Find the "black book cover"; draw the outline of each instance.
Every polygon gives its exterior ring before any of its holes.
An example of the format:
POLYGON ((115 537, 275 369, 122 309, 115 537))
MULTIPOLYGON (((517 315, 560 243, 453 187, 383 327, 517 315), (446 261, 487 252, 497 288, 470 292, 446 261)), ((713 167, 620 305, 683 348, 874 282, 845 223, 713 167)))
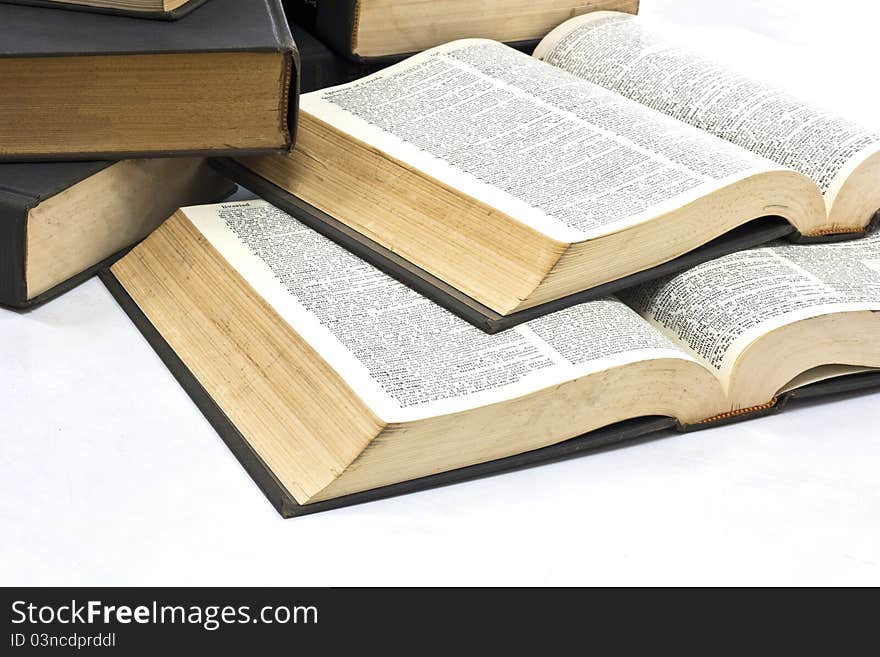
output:
POLYGON ((20 308, 38 304, 53 297, 74 286, 94 271, 86 272, 28 302, 25 275, 25 258, 27 219, 29 210, 43 201, 110 166, 113 162, 76 162, 71 163, 21 164, 0 164, 0 305, 20 308))
POLYGON ((164 23, 82 12, 62 12, 24 6, 0 4, 0 57, 57 57, 61 56, 209 52, 280 52, 292 50, 294 46, 279 0, 212 0, 184 20, 164 23))
MULTIPOLYGON (((123 255, 128 249, 112 255, 38 296, 28 299, 27 294, 25 259, 26 255, 28 213, 33 207, 116 163, 109 161, 89 162, 14 163, 0 164, 0 306, 21 309, 34 307, 52 299, 76 286, 123 255)), ((236 188, 231 182, 229 189, 218 201, 225 197, 236 188)))
POLYGON ((63 0, 0 0, 1 3, 12 4, 29 5, 33 6, 81 11, 159 20, 176 20, 188 14, 210 0, 190 0, 176 9, 168 11, 143 11, 96 7, 70 3, 63 0))
MULTIPOLYGON (((299 58, 280 0, 211 0, 182 20, 172 21, 154 21, 89 12, 49 10, 31 6, 0 4, 0 58, 26 58, 199 53, 269 52, 287 53, 291 70, 286 107, 286 121, 290 144, 294 143, 298 108, 299 58)), ((245 154, 278 150, 277 149, 218 149, 208 153, 196 151, 167 151, 95 153, 62 153, 35 157, 13 158, 18 160, 68 160, 125 159, 176 155, 245 154)))
POLYGON ((550 446, 495 460, 306 505, 299 504, 282 484, 140 309, 108 268, 100 272, 100 277, 111 293, 173 375, 282 517, 290 518, 438 487, 582 455, 618 445, 635 443, 662 437, 672 430, 693 431, 779 412, 791 402, 820 399, 827 396, 880 388, 880 372, 867 372, 819 382, 788 392, 760 407, 727 414, 695 424, 682 426, 673 418, 661 416, 640 417, 620 422, 550 446))

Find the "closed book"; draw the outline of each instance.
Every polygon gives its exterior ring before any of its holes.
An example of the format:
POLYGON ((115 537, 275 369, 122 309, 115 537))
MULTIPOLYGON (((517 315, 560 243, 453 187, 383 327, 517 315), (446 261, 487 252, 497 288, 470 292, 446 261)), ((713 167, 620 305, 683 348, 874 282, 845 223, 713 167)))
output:
POLYGON ((86 160, 209 154, 269 153, 288 150, 294 140, 297 111, 298 57, 279 0, 213 0, 181 20, 169 22, 5 4, 0 5, 0 161, 86 160))
POLYGON ((186 203, 218 201, 233 191, 234 185, 216 173, 200 158, 168 158, 164 159, 89 162, 0 164, 0 305, 18 308, 30 307, 49 300, 78 284, 102 266, 107 266, 126 249, 149 233, 177 207, 186 203))
POLYGON ((610 10, 637 13, 639 0, 492 0, 475 3, 464 0, 446 0, 431 2, 412 0, 285 0, 285 9, 290 20, 310 30, 337 52, 353 60, 392 63, 412 54, 454 39, 479 37, 498 40, 529 53, 546 33, 566 19, 591 11, 610 10))
POLYGON ((55 0, 1 0, 7 4, 17 4, 51 8, 93 12, 160 20, 176 20, 188 14, 209 0, 55 0))

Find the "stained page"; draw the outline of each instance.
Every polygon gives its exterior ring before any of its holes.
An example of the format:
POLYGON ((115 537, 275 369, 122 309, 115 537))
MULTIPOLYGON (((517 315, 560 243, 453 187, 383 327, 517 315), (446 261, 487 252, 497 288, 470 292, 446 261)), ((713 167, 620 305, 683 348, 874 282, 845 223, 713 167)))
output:
POLYGON ((385 421, 404 421, 463 410, 517 397, 588 374, 631 362, 655 358, 679 358, 694 361, 619 300, 605 299, 583 304, 491 336, 446 311, 266 202, 253 201, 187 208, 184 212, 217 250, 274 309, 349 383, 357 394, 385 421))
POLYGON ((438 47, 353 83, 304 95, 300 101, 302 110, 448 185, 562 242, 572 242, 610 233, 675 208, 728 183, 762 171, 781 168, 771 162, 492 40, 462 40, 438 47))

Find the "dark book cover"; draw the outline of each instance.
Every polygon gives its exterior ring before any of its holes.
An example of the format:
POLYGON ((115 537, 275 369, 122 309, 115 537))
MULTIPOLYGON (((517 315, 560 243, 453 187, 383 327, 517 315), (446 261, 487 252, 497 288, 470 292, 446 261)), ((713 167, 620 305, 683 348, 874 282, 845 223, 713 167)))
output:
POLYGON ((300 59, 300 93, 305 93, 349 82, 377 69, 345 58, 334 51, 306 29, 292 22, 290 28, 298 48, 300 59))
MULTIPOLYGON (((113 254, 45 292, 29 299, 27 289, 26 274, 27 225, 29 212, 39 204, 115 164, 111 161, 89 162, 11 163, 0 164, 0 306, 21 309, 37 306, 58 296, 76 286, 123 255, 129 249, 113 254)), ((231 181, 228 190, 213 201, 220 201, 236 188, 231 181)))
POLYGON ((631 444, 663 437, 673 431, 694 431, 779 412, 792 402, 820 399, 829 396, 880 388, 880 372, 866 372, 815 383, 786 393, 760 407, 722 415, 696 424, 682 426, 673 418, 661 416, 640 417, 620 422, 550 446, 491 461, 305 505, 300 505, 278 479, 136 304, 109 269, 100 271, 102 281, 170 371, 278 512, 286 519, 415 492, 587 454, 618 445, 631 444))
MULTIPOLYGON (((78 162, 72 163, 20 164, 0 164, 0 305, 20 308, 36 304, 55 296, 76 285, 81 280, 72 280, 30 301, 27 297, 25 266, 26 235, 28 212, 43 201, 110 166, 113 162, 78 162)), ((89 275, 84 271, 83 278, 89 275)))
MULTIPOLYGON (((298 108, 299 58, 280 0, 211 0, 179 21, 154 21, 89 12, 48 10, 44 8, 14 4, 0 4, 0 59, 27 59, 90 56, 225 53, 280 53, 287 57, 289 72, 282 111, 288 142, 283 148, 289 148, 294 141, 298 108)), ((280 150, 276 148, 220 148, 209 150, 156 150, 131 152, 48 153, 35 156, 14 154, 0 157, 17 161, 123 159, 185 155, 265 153, 280 150)), ((58 111, 64 111, 64 98, 57 98, 58 111)))
POLYGON ((0 2, 7 4, 15 4, 90 12, 159 20, 176 20, 188 14, 210 0, 190 0, 176 9, 168 11, 144 11, 97 7, 72 3, 61 0, 0 0, 0 2))
POLYGON ((319 0, 284 0, 284 7, 287 17, 290 22, 300 26, 315 35, 336 52, 345 57, 355 60, 360 59, 352 51, 352 42, 356 18, 357 0, 333 0, 333 2, 323 2, 319 0))
MULTIPOLYGON (((381 67, 402 61, 416 52, 398 53, 377 57, 362 57, 353 52, 352 48, 357 18, 357 0, 284 0, 284 8, 289 20, 315 35, 339 54, 351 60, 377 67, 381 67)), ((508 42, 508 45, 528 54, 532 54, 540 39, 508 42)))

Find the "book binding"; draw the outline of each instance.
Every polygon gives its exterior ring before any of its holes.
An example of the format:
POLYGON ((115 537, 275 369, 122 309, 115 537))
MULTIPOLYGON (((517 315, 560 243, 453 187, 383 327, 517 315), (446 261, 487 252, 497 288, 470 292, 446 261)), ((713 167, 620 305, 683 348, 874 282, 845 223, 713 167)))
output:
POLYGON ((853 240, 861 238, 872 233, 880 227, 880 208, 873 215, 865 227, 855 231, 840 232, 835 230, 830 230, 814 235, 803 235, 798 232, 794 233, 789 239, 793 242, 800 244, 810 244, 829 243, 853 240))

